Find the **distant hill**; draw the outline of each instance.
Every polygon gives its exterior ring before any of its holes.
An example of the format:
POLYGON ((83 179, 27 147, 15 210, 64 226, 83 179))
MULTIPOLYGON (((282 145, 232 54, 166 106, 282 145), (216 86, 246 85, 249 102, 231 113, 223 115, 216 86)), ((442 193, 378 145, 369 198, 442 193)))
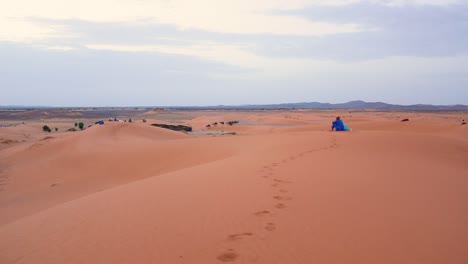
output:
POLYGON ((464 110, 468 110, 468 105, 432 105, 426 104, 404 105, 397 105, 380 102, 367 102, 358 100, 356 101, 352 101, 345 103, 334 104, 313 102, 310 103, 284 104, 286 106, 296 108, 305 108, 328 109, 366 109, 389 110, 447 110, 452 110, 457 111, 464 110))
POLYGON ((352 101, 345 103, 340 103, 336 104, 315 102, 288 103, 276 104, 254 105, 229 106, 224 105, 201 107, 168 107, 175 109, 362 109, 385 110, 392 110, 435 111, 468 111, 468 105, 432 105, 426 104, 404 105, 397 105, 380 102, 367 102, 358 100, 356 101, 352 101))
MULTIPOLYGON (((289 103, 274 104, 242 105, 228 105, 206 106, 179 106, 157 107, 163 109, 198 110, 227 109, 225 110, 246 109, 253 109, 251 110, 260 109, 360 109, 385 110, 400 110, 423 111, 468 111, 468 105, 435 105, 425 104, 403 105, 398 105, 379 102, 367 102, 360 100, 343 103, 333 104, 329 103, 311 102, 289 103)), ((114 109, 115 107, 56 107, 34 106, 0 106, 0 110, 9 110, 13 109, 18 110, 49 109, 78 109, 82 110, 89 109, 97 110, 108 109, 114 109)), ((122 109, 133 108, 137 109, 139 107, 117 107, 115 108, 122 109)), ((155 106, 150 107, 146 106, 148 108, 154 108, 155 106)))

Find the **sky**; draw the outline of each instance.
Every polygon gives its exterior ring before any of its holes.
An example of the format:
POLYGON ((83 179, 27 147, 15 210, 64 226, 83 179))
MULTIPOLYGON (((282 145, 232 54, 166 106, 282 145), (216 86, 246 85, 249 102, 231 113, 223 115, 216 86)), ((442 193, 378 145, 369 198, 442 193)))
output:
POLYGON ((354 100, 377 101, 398 104, 468 104, 468 0, 175 0, 0 0, 0 105, 71 106, 185 106, 263 104, 319 101, 336 103, 354 100))

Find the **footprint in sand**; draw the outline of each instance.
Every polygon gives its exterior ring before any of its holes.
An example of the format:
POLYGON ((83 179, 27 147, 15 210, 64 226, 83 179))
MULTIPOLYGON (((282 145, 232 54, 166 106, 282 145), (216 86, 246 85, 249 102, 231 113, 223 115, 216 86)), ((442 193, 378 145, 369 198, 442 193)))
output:
POLYGON ((264 210, 260 211, 259 211, 253 214, 257 215, 255 216, 265 216, 270 214, 270 211, 264 210))
POLYGON ((217 259, 223 262, 231 262, 236 260, 239 256, 234 250, 230 249, 229 250, 221 254, 217 257, 217 259))
POLYGON ((244 237, 248 237, 253 235, 254 234, 250 232, 246 232, 244 233, 232 234, 228 236, 228 240, 230 241, 234 241, 242 239, 244 237))
POLYGON ((293 198, 286 196, 281 196, 277 195, 279 196, 273 196, 274 199, 278 200, 282 200, 287 201, 285 200, 290 200, 293 198))
POLYGON ((286 205, 282 203, 279 203, 274 206, 278 209, 283 209, 287 207, 286 205))
POLYGON ((265 229, 269 231, 273 231, 276 230, 276 225, 273 223, 267 223, 267 226, 266 224, 265 229))
POLYGON ((277 167, 278 165, 278 163, 272 163, 273 168, 274 167, 277 167))
POLYGON ((272 185, 271 183, 271 187, 275 188, 279 186, 278 185, 277 183, 273 183, 272 185))
POLYGON ((293 183, 290 181, 282 180, 278 179, 274 179, 275 182, 282 183, 293 183))
POLYGON ((284 189, 280 189, 279 192, 283 193, 287 193, 288 191, 284 189))

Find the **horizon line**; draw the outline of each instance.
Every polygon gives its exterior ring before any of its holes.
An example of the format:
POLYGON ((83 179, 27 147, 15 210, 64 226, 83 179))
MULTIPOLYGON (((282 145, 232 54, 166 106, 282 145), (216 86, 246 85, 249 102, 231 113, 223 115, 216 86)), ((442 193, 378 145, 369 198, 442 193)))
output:
POLYGON ((390 106, 399 106, 403 107, 420 106, 445 107, 468 107, 467 105, 461 103, 453 104, 437 104, 425 103, 403 104, 396 104, 379 101, 352 100, 345 102, 339 103, 321 102, 317 101, 299 102, 268 103, 260 104, 229 104, 207 105, 129 105, 125 106, 121 105, 95 106, 61 106, 39 105, 0 105, 0 108, 6 109, 11 108, 33 108, 31 109, 39 108, 43 109, 64 108, 204 108, 227 107, 232 108, 239 107, 243 108, 248 107, 275 106, 288 105, 307 104, 311 104, 338 105, 353 103, 376 104, 384 104, 390 106))

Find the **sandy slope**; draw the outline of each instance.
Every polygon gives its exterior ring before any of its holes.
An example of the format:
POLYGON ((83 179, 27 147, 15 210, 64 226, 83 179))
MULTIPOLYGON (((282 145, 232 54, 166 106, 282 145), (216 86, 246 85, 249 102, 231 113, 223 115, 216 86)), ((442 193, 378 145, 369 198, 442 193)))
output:
POLYGON ((466 263, 468 259, 468 207, 468 128, 459 126, 454 115, 406 114, 413 121, 406 123, 398 122, 401 114, 351 113, 346 119, 354 129, 352 133, 331 133, 326 131, 331 114, 298 112, 294 113, 272 113, 266 116, 240 115, 198 117, 191 122, 200 124, 217 119, 249 120, 257 123, 228 128, 241 133, 237 136, 191 136, 138 124, 112 124, 37 143, 25 149, 10 153, 2 162, 8 165, 6 184, 0 194, 0 263, 345 263, 466 263))
POLYGON ((115 123, 110 123, 104 126, 96 126, 82 132, 60 137, 41 140, 25 149, 9 156, 6 161, 9 165, 7 172, 8 176, 8 188, 0 194, 0 209, 6 210, 0 222, 7 222, 19 216, 27 215, 49 207, 58 203, 139 179, 207 162, 211 162, 232 155, 233 151, 226 145, 220 145, 203 154, 195 152, 205 141, 193 141, 185 134, 141 124, 115 123))

